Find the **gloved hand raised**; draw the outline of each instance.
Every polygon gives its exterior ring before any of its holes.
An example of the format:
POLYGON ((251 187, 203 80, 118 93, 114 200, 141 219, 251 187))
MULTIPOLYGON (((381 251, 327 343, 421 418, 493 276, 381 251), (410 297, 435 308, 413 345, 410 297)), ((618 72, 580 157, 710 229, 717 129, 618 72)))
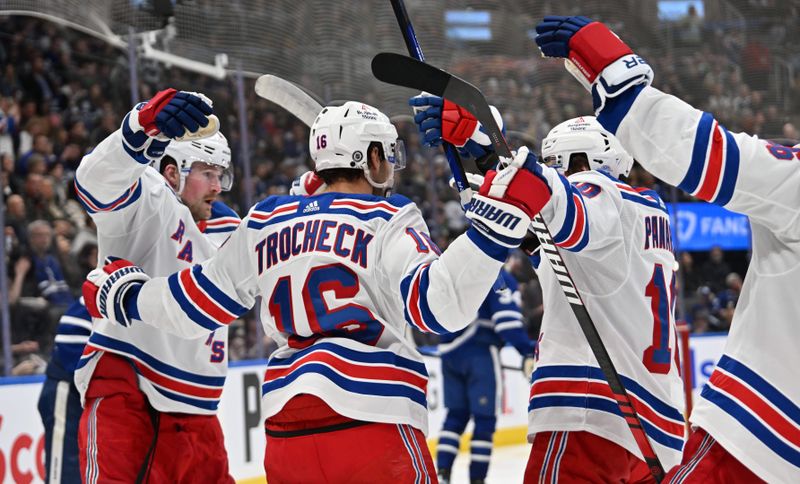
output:
POLYGON ((649 65, 604 24, 582 16, 547 16, 536 27, 537 36, 535 40, 544 56, 568 58, 571 64, 567 63, 568 71, 593 93, 593 101, 597 113, 605 106, 606 99, 618 96, 631 87, 641 84, 649 85, 653 79, 653 72, 649 65))
POLYGON ((82 287, 82 291, 87 309, 92 317, 109 319, 117 322, 125 327, 130 326, 133 318, 138 318, 138 312, 136 304, 136 296, 143 283, 151 279, 141 268, 124 259, 108 257, 103 268, 95 269, 89 273, 82 287))
POLYGON ((170 140, 194 139, 210 136, 219 129, 219 121, 213 113, 212 102, 204 94, 166 89, 158 93, 146 103, 140 103, 128 113, 122 123, 121 128, 125 149, 141 163, 145 163, 161 157, 170 140))
POLYGON ((552 192, 542 173, 542 168, 537 161, 537 157, 529 151, 527 147, 522 147, 517 152, 512 161, 499 171, 491 170, 486 174, 478 194, 474 196, 466 214, 467 218, 471 219, 475 228, 497 243, 506 247, 518 247, 525 235, 531 220, 544 206, 550 199, 552 192))
MULTIPOLYGON (((481 125, 473 115, 460 106, 446 99, 425 93, 410 98, 409 103, 413 108, 415 113, 414 120, 423 138, 422 141, 424 145, 433 147, 441 144, 443 139, 457 147, 461 155, 478 159, 494 152, 490 138, 481 125)), ((505 132, 502 118, 499 112, 494 106, 489 106, 499 127, 505 132)))

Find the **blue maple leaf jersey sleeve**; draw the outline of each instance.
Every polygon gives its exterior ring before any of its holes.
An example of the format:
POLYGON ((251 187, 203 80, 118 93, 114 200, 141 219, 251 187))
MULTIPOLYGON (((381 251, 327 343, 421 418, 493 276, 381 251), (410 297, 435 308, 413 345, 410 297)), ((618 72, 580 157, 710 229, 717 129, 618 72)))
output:
POLYGON ((475 319, 478 309, 490 290, 508 253, 506 248, 501 254, 491 248, 482 250, 481 244, 490 245, 489 240, 473 229, 455 239, 441 256, 428 235, 429 231, 418 208, 408 204, 401 212, 394 216, 378 235, 379 250, 377 259, 381 261, 376 271, 385 303, 403 316, 408 324, 422 331, 441 334, 462 329, 475 319))
POLYGON ((700 111, 679 99, 651 87, 639 87, 609 101, 597 119, 608 129, 615 131, 616 136, 634 158, 653 174, 694 196, 749 216, 751 220, 763 225, 780 237, 796 240, 800 235, 800 225, 796 222, 800 209, 800 175, 797 150, 773 145, 756 137, 740 133, 731 133, 715 120, 711 114, 700 111))
POLYGON ((522 320, 523 316, 520 309, 521 299, 517 282, 507 271, 503 270, 501 274, 504 286, 496 288, 490 292, 487 298, 492 316, 495 331, 506 343, 510 344, 524 357, 533 355, 534 347, 527 334, 522 320))

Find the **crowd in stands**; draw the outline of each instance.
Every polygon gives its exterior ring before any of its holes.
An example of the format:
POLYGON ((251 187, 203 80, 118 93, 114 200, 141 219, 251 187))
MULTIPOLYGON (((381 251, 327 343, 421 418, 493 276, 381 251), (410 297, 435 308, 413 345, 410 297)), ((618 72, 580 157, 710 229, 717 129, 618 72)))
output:
MULTIPOLYGON (((97 265, 97 242, 92 221, 77 200, 72 181, 81 157, 117 128, 131 104, 126 54, 99 40, 41 20, 22 17, 0 17, 0 185, 5 206, 4 237, 14 363, 24 362, 25 371, 43 371, 59 315, 79 294, 84 275, 97 265)), ((650 57, 657 76, 657 86, 716 114, 728 128, 768 136, 798 137, 796 122, 786 114, 799 112, 800 106, 788 105, 778 98, 772 83, 745 72, 747 49, 735 37, 700 25, 700 43, 685 52, 677 49, 650 57)), ((146 99, 165 86, 202 92, 212 98, 237 162, 236 184, 226 201, 242 215, 253 201, 275 194, 286 194, 293 178, 309 169, 307 127, 284 111, 256 97, 249 84, 247 101, 252 177, 249 191, 238 161, 240 138, 234 84, 165 68, 145 61, 140 66, 138 99, 146 99)), ((537 59, 515 60, 500 58, 461 61, 452 69, 457 73, 471 73, 470 81, 485 87, 485 93, 504 113, 507 128, 519 132, 513 141, 539 143, 552 126, 568 118, 591 112, 591 100, 557 63, 537 59), (472 62, 480 62, 481 69, 471 70, 472 62)), ((409 168, 399 173, 396 191, 415 200, 423 211, 435 241, 443 248, 467 227, 455 193, 448 187, 449 169, 440 151, 421 147, 413 124, 400 120, 398 127, 409 151, 409 168)), ((684 300, 679 312, 699 332, 728 330, 747 262, 732 268, 719 248, 707 254, 681 253, 680 258, 684 300), (695 265, 695 255, 704 261, 695 265)), ((542 316, 541 289, 524 255, 517 252, 506 265, 521 282, 524 312, 534 339, 542 316)), ((263 353, 256 338, 257 319, 252 314, 233 325, 229 355, 231 359, 251 358, 263 353)), ((637 167, 632 174, 630 183, 656 189, 669 201, 671 196, 655 178, 637 167)), ((800 73, 789 88, 800 94, 800 73)))

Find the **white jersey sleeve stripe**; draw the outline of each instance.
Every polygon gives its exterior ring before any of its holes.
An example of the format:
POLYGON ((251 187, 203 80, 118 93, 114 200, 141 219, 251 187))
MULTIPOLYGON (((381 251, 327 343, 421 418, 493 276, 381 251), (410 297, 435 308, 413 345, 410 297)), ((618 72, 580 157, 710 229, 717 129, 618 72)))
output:
MULTIPOLYGON (((570 184, 565 177, 558 175, 558 178, 565 193, 565 211, 564 220, 562 226, 553 236, 554 242, 560 247, 575 252, 582 250, 589 243, 589 223, 583 198, 577 188, 570 184)), ((555 197, 557 192, 554 188, 553 192, 555 197)))
POLYGON ((79 200, 89 214, 100 212, 109 212, 119 210, 128 206, 140 198, 142 190, 140 180, 138 180, 118 198, 110 203, 104 204, 96 199, 83 187, 78 182, 76 177, 74 183, 79 200))
POLYGON ((241 305, 218 288, 206 277, 202 273, 202 266, 198 265, 190 269, 186 269, 169 277, 169 286, 173 296, 187 316, 198 324, 209 329, 213 330, 222 325, 226 325, 239 316, 247 312, 247 308, 241 305))
POLYGON ((731 134, 716 122, 711 114, 704 112, 700 118, 697 127, 690 165, 684 179, 679 183, 678 187, 699 198, 721 205, 728 203, 732 197, 739 169, 739 149, 731 134))
POLYGON ((444 326, 439 323, 430 308, 428 301, 429 273, 430 263, 424 263, 417 268, 413 273, 405 278, 401 284, 401 293, 406 304, 404 309, 407 322, 425 332, 431 332, 439 334, 449 332, 444 326))

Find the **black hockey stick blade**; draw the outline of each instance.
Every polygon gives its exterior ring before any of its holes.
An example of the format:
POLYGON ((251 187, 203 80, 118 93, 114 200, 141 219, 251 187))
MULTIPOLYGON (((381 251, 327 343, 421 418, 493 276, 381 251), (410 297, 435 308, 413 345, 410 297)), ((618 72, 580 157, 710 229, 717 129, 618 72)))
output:
POLYGON ((445 71, 433 66, 404 55, 393 53, 379 53, 372 59, 372 71, 376 78, 387 83, 430 93, 447 99, 465 108, 479 120, 490 137, 496 152, 501 156, 509 158, 512 156, 509 148, 482 92, 475 86, 445 71))

